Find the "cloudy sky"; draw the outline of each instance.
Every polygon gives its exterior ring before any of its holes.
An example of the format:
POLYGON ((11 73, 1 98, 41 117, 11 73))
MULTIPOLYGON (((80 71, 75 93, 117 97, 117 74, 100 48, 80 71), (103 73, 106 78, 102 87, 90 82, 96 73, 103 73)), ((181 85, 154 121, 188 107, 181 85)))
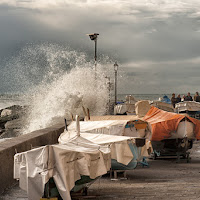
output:
POLYGON ((100 35, 98 41, 98 54, 107 55, 120 64, 120 70, 119 74, 120 80, 119 93, 172 93, 170 92, 183 93, 200 91, 200 1, 198 0, 92 0, 0 0, 0 68, 4 69, 0 76, 0 92, 5 83, 2 82, 2 74, 5 70, 6 63, 23 47, 30 43, 37 44, 40 42, 44 42, 68 45, 75 50, 82 51, 90 55, 93 53, 93 45, 86 35, 88 33, 98 32, 100 35))

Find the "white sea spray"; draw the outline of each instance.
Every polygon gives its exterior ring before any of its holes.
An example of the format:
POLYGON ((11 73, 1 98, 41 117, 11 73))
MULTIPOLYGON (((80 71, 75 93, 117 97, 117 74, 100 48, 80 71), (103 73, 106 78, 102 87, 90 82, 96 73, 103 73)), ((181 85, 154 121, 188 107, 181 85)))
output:
MULTIPOLYGON (((37 76, 38 82, 37 84, 27 83, 31 86, 26 94, 24 95, 30 108, 25 121, 24 122, 24 128, 23 133, 29 133, 36 130, 50 126, 59 122, 64 122, 64 118, 71 119, 71 115, 75 116, 76 114, 83 116, 82 106, 89 109, 91 115, 101 115, 105 114, 107 109, 109 98, 108 81, 106 77, 113 71, 108 68, 111 67, 107 57, 102 57, 101 61, 103 64, 98 63, 97 65, 96 74, 94 68, 94 63, 87 61, 86 54, 70 50, 67 48, 63 48, 57 45, 42 45, 40 46, 27 48, 23 53, 25 58, 27 57, 26 65, 22 66, 30 69, 32 75, 37 76), (45 63, 45 66, 39 66, 39 63, 31 65, 33 57, 35 58, 40 56, 36 54, 42 54, 44 59, 42 63, 45 63), (45 68, 45 70, 40 68, 38 67, 45 68)), ((19 71, 22 73, 23 69, 19 71)), ((25 81, 26 83, 31 79, 25 81)), ((32 77, 30 78, 36 80, 32 77)))
POLYGON ((106 111, 108 100, 108 92, 105 78, 101 76, 97 77, 101 79, 96 82, 99 84, 95 84, 94 74, 94 70, 90 68, 85 67, 81 68, 76 67, 68 73, 67 72, 61 76, 56 80, 47 86, 48 85, 40 86, 39 88, 35 93, 32 98, 31 107, 31 111, 29 115, 28 120, 26 132, 30 132, 42 128, 44 128, 58 122, 58 119, 65 117, 70 120, 71 114, 75 115, 77 114, 83 116, 82 106, 89 108, 92 114, 101 115, 105 113, 106 111))

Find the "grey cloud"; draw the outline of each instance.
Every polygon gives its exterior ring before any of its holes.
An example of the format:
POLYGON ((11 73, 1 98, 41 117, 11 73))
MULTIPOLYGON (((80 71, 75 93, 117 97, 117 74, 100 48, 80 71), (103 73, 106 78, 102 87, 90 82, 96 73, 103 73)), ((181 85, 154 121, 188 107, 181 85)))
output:
POLYGON ((181 0, 171 3, 168 1, 150 1, 154 3, 145 4, 146 1, 94 1, 81 0, 73 4, 74 1, 64 1, 54 7, 46 5, 44 1, 22 2, 17 5, 10 3, 0 4, 0 25, 1 29, 0 42, 0 58, 7 57, 13 54, 28 43, 51 42, 70 46, 76 50, 86 52, 93 59, 93 55, 94 45, 85 34, 95 32, 101 33, 98 40, 98 57, 100 54, 108 55, 119 62, 123 65, 124 75, 120 83, 120 90, 131 90, 139 92, 144 92, 155 91, 166 92, 167 89, 171 91, 176 90, 183 90, 187 89, 188 84, 194 89, 198 89, 198 83, 197 74, 199 74, 198 65, 200 61, 192 62, 190 61, 199 56, 200 47, 199 19, 199 3, 195 1, 188 2, 181 0), (130 88, 125 88, 130 82, 133 84, 130 88), (188 78, 186 77, 190 77, 187 83, 181 80, 188 78), (134 63, 138 64, 139 67, 135 68, 134 63), (183 59, 183 62, 178 62, 183 59))
POLYGON ((153 66, 149 66, 145 68, 126 68, 122 71, 127 71, 120 79, 119 89, 122 94, 126 87, 126 93, 132 93, 130 92, 139 93, 148 93, 148 92, 157 94, 158 93, 170 93, 174 92, 183 94, 189 91, 193 93, 196 91, 200 91, 199 80, 200 69, 198 64, 192 65, 191 67, 191 63, 186 63, 168 64, 166 63, 161 65, 153 64, 153 66))

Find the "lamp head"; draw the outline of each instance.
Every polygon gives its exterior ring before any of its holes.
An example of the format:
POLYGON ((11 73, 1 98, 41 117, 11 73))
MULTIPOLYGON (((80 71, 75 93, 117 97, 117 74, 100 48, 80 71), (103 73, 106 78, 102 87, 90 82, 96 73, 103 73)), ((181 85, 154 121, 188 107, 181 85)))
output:
POLYGON ((118 65, 116 61, 114 65, 114 70, 117 71, 118 69, 118 65))
POLYGON ((92 40, 96 40, 98 35, 100 34, 97 33, 94 33, 90 34, 86 34, 89 35, 90 39, 92 40))

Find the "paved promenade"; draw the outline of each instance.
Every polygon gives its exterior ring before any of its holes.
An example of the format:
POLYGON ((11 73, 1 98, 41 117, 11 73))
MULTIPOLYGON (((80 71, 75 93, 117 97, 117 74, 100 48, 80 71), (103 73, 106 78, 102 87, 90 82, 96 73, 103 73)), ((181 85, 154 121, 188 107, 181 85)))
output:
MULTIPOLYGON (((152 200, 187 200, 200 199, 200 143, 195 143, 195 144, 191 152, 191 162, 187 164, 185 160, 183 160, 177 164, 175 159, 167 159, 149 160, 150 166, 149 168, 145 167, 145 168, 139 166, 137 169, 128 172, 127 175, 128 179, 126 180, 120 179, 116 181, 111 181, 108 175, 105 176, 98 180, 92 185, 90 187, 88 191, 88 196, 83 199, 97 199, 101 200, 114 199, 134 199, 141 200, 145 199, 152 200)), ((16 186, 4 193, 0 200, 28 200, 26 193, 24 191, 20 190, 18 186, 16 186)))

